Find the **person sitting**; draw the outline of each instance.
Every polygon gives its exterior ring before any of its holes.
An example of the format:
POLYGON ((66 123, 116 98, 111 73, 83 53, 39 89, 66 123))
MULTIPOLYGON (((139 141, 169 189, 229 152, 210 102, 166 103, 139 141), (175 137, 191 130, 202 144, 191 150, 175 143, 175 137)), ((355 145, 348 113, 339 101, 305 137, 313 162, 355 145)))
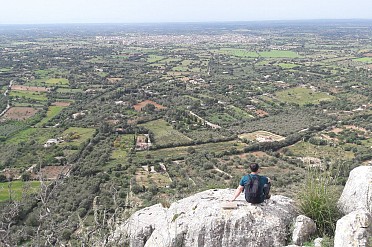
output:
POLYGON ((269 177, 263 176, 258 175, 259 171, 259 165, 253 162, 250 166, 251 173, 243 176, 233 196, 230 201, 234 201, 244 190, 245 194, 246 201, 255 204, 262 203, 266 199, 270 199, 270 193, 269 195, 271 185, 269 177))

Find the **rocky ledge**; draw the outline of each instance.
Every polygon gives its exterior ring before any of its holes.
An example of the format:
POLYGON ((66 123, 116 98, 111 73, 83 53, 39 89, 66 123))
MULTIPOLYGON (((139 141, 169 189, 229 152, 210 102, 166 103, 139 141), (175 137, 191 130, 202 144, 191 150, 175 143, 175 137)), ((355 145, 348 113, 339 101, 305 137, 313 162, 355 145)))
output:
POLYGON ((168 247, 191 246, 218 247, 229 246, 262 247, 285 246, 288 242, 287 237, 291 235, 289 229, 297 215, 297 211, 292 200, 283 196, 275 196, 261 204, 255 205, 245 202, 243 194, 237 198, 237 208, 224 209, 228 198, 235 192, 231 189, 206 190, 205 191, 173 203, 168 209, 159 204, 137 211, 126 221, 117 227, 114 233, 108 238, 111 245, 120 246, 145 247, 168 247))

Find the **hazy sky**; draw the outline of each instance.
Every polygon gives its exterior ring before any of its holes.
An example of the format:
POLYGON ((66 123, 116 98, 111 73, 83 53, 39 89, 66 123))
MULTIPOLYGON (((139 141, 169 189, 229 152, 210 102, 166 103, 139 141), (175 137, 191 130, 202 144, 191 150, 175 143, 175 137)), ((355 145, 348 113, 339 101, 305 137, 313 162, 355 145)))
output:
POLYGON ((169 22, 222 21, 240 21, 273 20, 320 19, 372 19, 372 0, 254 0, 140 0, 0 0, 0 24, 23 24, 46 23, 121 23, 144 22, 169 22))

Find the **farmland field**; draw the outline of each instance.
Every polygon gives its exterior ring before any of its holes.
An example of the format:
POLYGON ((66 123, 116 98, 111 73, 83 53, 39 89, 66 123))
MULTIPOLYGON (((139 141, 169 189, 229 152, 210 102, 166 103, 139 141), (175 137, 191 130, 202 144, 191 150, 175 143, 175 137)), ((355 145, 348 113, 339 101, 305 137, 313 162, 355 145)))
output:
POLYGON ((257 131, 250 133, 246 133, 239 135, 239 138, 243 139, 247 139, 253 141, 257 140, 257 138, 263 138, 269 141, 280 141, 285 139, 285 137, 271 133, 272 132, 262 131, 257 131))
POLYGON ((355 61, 361 62, 365 63, 370 64, 372 63, 372 57, 365 57, 361 58, 353 59, 355 61))
POLYGON ((331 147, 326 145, 322 146, 318 146, 311 144, 307 142, 300 142, 288 148, 291 152, 293 156, 302 157, 307 157, 309 156, 319 158, 324 158, 328 157, 332 159, 342 158, 345 159, 350 159, 354 158, 354 153, 350 151, 346 151, 339 147, 331 147))
POLYGON ((152 63, 158 62, 159 61, 165 58, 164 56, 154 55, 149 55, 148 59, 147 57, 147 62, 152 63))
POLYGON ((290 63, 278 63, 278 67, 279 66, 284 69, 289 69, 300 66, 301 65, 290 63))
POLYGON ((165 145, 171 143, 178 143, 183 144, 188 143, 192 140, 191 139, 180 132, 174 129, 165 121, 161 119, 149 122, 139 125, 148 129, 154 133, 155 143, 155 145, 165 145))
POLYGON ((269 51, 261 52, 249 51, 244 49, 230 48, 222 48, 219 50, 214 50, 214 52, 230 55, 238 57, 254 57, 275 58, 295 58, 300 57, 296 52, 290 51, 273 50, 269 51))
POLYGON ((71 135, 76 135, 76 138, 74 138, 69 142, 64 142, 59 145, 65 146, 69 146, 71 144, 76 145, 74 146, 79 145, 85 142, 90 138, 93 137, 93 136, 96 131, 96 129, 92 128, 86 128, 74 127, 70 127, 62 133, 62 137, 65 137, 71 135))
POLYGON ((33 116, 37 113, 38 109, 31 107, 12 107, 4 114, 3 118, 5 119, 18 120, 24 120, 29 118, 33 116))
POLYGON ((159 187, 164 187, 170 184, 170 180, 167 174, 165 173, 151 173, 147 171, 146 172, 143 168, 139 168, 136 172, 135 177, 137 183, 142 186, 143 185, 147 187, 151 184, 155 184, 159 187))
POLYGON ((111 154, 110 163, 110 164, 125 163, 128 153, 130 150, 134 145, 134 139, 135 135, 133 134, 127 134, 123 135, 119 135, 115 140, 113 144, 114 148, 114 149, 111 154))
POLYGON ((238 150, 242 150, 247 144, 235 141, 227 141, 225 142, 221 142, 202 144, 199 145, 185 146, 171 148, 167 148, 155 150, 137 152, 134 161, 141 162, 145 161, 146 157, 150 157, 152 161, 153 160, 161 160, 169 158, 170 159, 179 159, 185 157, 188 153, 188 148, 190 147, 194 148, 196 152, 207 151, 212 151, 216 153, 220 153, 229 150, 234 147, 238 150))
POLYGON ((11 89, 12 90, 19 91, 23 91, 40 92, 47 92, 48 90, 48 88, 44 87, 39 87, 27 86, 17 85, 13 85, 11 89))
POLYGON ((12 199, 16 200, 20 200, 22 196, 22 192, 28 187, 26 186, 30 186, 28 190, 30 194, 31 193, 37 193, 38 190, 40 186, 40 182, 38 181, 22 182, 24 181, 14 181, 10 182, 0 183, 0 202, 1 202, 9 200, 9 191, 8 186, 12 186, 10 187, 13 192, 12 199))
POLYGON ((275 95, 279 101, 285 102, 288 103, 295 103, 301 105, 310 104, 308 103, 316 104, 320 103, 322 101, 326 101, 333 100, 335 96, 332 96, 326 93, 322 92, 315 92, 312 90, 308 88, 298 87, 294 87, 296 88, 293 88, 277 92, 275 95))
POLYGON ((150 100, 147 100, 143 101, 133 106, 136 111, 142 111, 140 110, 148 104, 151 104, 155 106, 158 109, 163 109, 167 108, 161 105, 156 103, 156 102, 150 100))
POLYGON ((27 143, 28 141, 32 140, 41 145, 45 143, 48 139, 53 138, 57 135, 60 134, 61 130, 57 128, 28 128, 26 129, 21 131, 8 140, 7 143, 12 144, 17 144, 23 142, 27 143))
POLYGON ((10 96, 13 97, 17 97, 22 98, 39 101, 47 101, 47 97, 45 93, 46 92, 40 92, 22 91, 16 91, 12 90, 10 93, 10 96))
POLYGON ((40 127, 44 124, 46 123, 61 112, 62 111, 64 107, 60 106, 49 106, 47 113, 47 116, 39 122, 36 126, 36 127, 40 127))

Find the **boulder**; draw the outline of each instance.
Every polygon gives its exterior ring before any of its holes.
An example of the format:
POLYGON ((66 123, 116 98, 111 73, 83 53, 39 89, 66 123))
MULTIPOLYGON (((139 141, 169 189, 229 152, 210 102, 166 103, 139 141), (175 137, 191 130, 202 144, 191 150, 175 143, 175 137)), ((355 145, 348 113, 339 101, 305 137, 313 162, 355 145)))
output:
POLYGON ((171 204, 169 208, 165 208, 159 204, 137 211, 126 221, 118 226, 112 235, 108 237, 108 245, 139 247, 176 247, 181 246, 186 247, 190 246, 217 247, 231 246, 238 247, 281 247, 286 245, 288 233, 291 224, 297 215, 293 200, 283 196, 273 196, 262 204, 254 205, 246 202, 242 194, 237 199, 237 208, 223 209, 226 200, 233 195, 234 190, 228 189, 219 190, 208 190, 194 195, 171 204))
POLYGON ((338 206, 343 213, 347 214, 355 210, 362 209, 372 213, 372 166, 361 166, 356 168, 351 171, 348 179, 344 189, 340 198, 338 202, 338 206))
POLYGON ((322 247, 323 239, 324 238, 316 238, 314 241, 314 247, 322 247))
POLYGON ((292 235, 292 239, 293 243, 297 245, 301 245, 305 242, 310 239, 310 238, 316 231, 317 230, 315 222, 310 218, 306 216, 302 215, 299 215, 296 219, 294 226, 294 229, 292 235))
POLYGON ((351 213, 343 217, 337 221, 334 242, 334 246, 341 247, 372 247, 372 214, 364 210, 358 210, 351 213))

